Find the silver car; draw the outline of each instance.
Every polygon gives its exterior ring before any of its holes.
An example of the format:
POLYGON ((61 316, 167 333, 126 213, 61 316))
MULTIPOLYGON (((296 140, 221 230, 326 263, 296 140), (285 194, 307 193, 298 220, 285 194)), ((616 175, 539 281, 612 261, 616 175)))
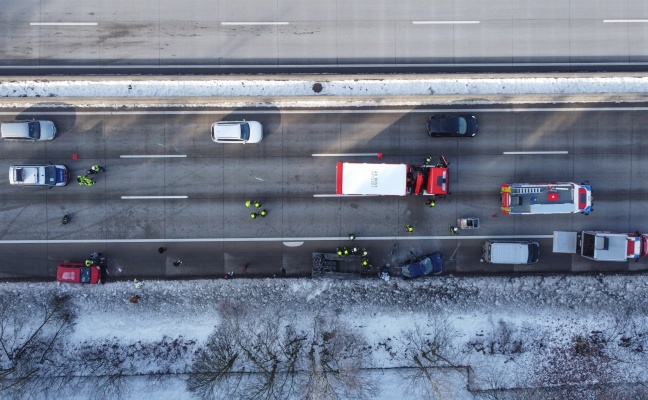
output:
POLYGON ((211 125, 211 136, 213 141, 217 143, 259 143, 263 137, 263 129, 261 123, 254 121, 220 121, 211 125))
POLYGON ((20 121, 16 121, 0 122, 0 137, 6 140, 29 141, 46 141, 54 139, 56 132, 56 127, 52 121, 44 120, 24 120, 20 121))

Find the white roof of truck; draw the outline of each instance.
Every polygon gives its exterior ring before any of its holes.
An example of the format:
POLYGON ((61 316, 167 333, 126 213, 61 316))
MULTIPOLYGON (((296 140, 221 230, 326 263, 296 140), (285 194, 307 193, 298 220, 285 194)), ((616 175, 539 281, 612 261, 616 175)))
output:
POLYGON ((349 195, 389 195, 402 196, 406 195, 407 187, 407 164, 362 163, 340 163, 338 174, 341 181, 338 181, 338 194, 349 195))

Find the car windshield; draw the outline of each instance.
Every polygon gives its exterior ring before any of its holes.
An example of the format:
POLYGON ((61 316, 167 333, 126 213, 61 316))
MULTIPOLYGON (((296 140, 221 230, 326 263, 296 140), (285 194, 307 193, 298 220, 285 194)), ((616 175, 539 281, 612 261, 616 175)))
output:
POLYGON ((465 134, 467 131, 467 123, 466 119, 461 117, 462 118, 458 118, 458 123, 459 127, 458 129, 458 133, 463 134, 465 134))
POLYGON ((40 123, 38 122, 32 121, 34 122, 28 122, 29 137, 35 139, 39 139, 40 137, 40 123))
POLYGON ((81 268, 80 271, 80 282, 83 283, 89 283, 91 279, 91 269, 89 268, 81 268))
POLYGON ((240 127, 241 129, 241 139, 246 141, 249 140, 250 136, 250 128, 248 123, 241 123, 240 127))
POLYGON ((50 185, 55 185, 56 183, 56 175, 57 171, 55 166, 47 166, 44 168, 45 178, 45 184, 50 185))

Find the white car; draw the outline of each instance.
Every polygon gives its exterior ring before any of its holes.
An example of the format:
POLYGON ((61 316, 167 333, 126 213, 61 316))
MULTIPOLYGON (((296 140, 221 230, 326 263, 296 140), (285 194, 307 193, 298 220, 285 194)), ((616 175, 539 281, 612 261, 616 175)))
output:
POLYGON ((263 137, 263 129, 261 123, 254 121, 220 121, 211 125, 211 136, 213 141, 217 143, 259 143, 263 137))
POLYGON ((63 165, 24 165, 20 166, 11 166, 9 170, 9 181, 11 185, 30 186, 47 186, 51 187, 56 186, 64 186, 67 184, 68 172, 67 168, 63 165))
POLYGON ((46 120, 24 120, 20 121, 16 121, 0 122, 0 137, 5 140, 28 141, 46 141, 54 139, 56 135, 56 128, 53 122, 46 120))

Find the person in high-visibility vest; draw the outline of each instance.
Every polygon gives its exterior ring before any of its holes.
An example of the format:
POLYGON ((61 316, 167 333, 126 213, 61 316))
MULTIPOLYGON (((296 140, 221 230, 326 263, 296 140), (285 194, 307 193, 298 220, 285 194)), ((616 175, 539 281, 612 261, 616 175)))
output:
POLYGON ((93 260, 91 259, 86 259, 85 263, 86 267, 90 267, 93 263, 93 260))
POLYGON ((247 200, 245 203, 245 206, 249 208, 251 206, 252 202, 251 200, 247 200))
POLYGON ((258 214, 256 213, 252 213, 251 212, 250 217, 253 219, 257 218, 258 214))
POLYGON ((264 208, 260 213, 261 217, 265 218, 267 214, 267 212, 264 208))
POLYGON ((342 256, 343 254, 343 253, 342 249, 338 247, 337 249, 336 247, 336 252, 338 256, 342 256))
POLYGON ((362 264, 363 266, 367 266, 368 264, 368 260, 367 258, 363 258, 362 260, 362 264))
POLYGON ((405 228, 408 233, 412 233, 413 232, 413 228, 412 226, 408 224, 408 225, 405 226, 405 228))

